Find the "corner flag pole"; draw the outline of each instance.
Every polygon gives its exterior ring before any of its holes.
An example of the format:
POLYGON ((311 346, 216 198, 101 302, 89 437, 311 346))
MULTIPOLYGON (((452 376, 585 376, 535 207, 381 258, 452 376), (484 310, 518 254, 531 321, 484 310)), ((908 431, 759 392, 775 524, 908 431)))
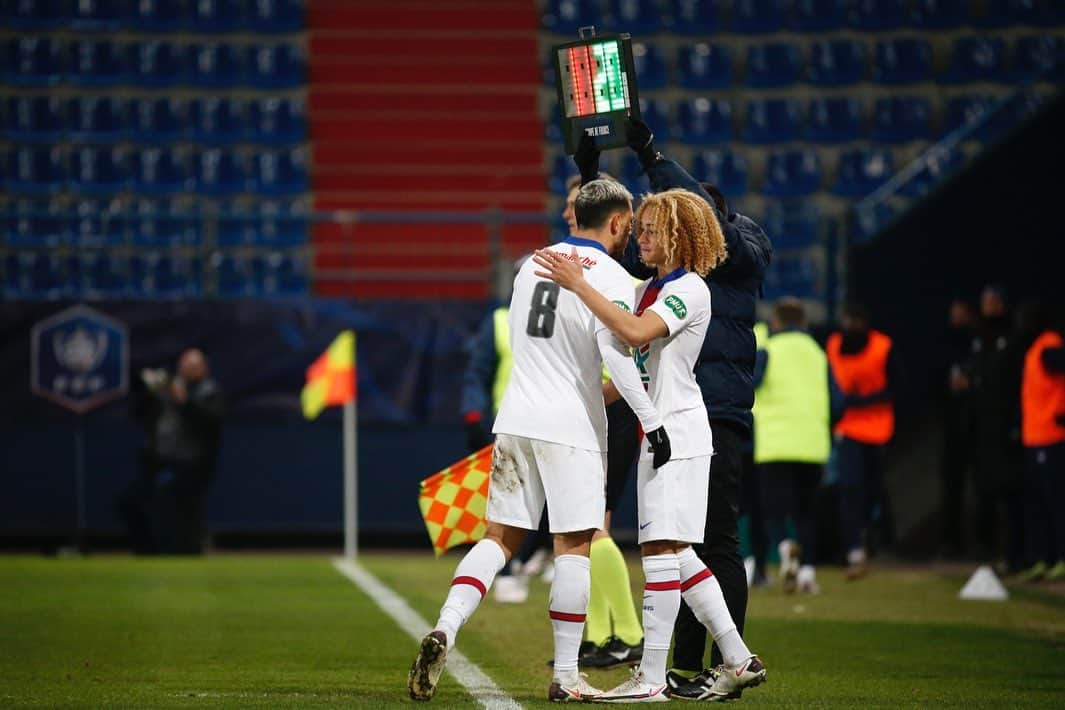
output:
MULTIPOLYGON (((358 477, 357 462, 357 396, 343 404, 343 447, 344 469, 344 554, 347 559, 354 560, 357 556, 357 481, 358 477)), ((354 362, 356 344, 352 341, 352 361, 354 362)), ((350 376, 356 377, 354 370, 350 376)))

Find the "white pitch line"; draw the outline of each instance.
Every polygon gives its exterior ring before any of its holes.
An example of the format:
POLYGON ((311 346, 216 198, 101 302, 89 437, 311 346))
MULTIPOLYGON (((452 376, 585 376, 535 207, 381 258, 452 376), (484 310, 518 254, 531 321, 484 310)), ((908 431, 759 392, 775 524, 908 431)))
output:
MULTIPOLYGON (((404 599, 355 562, 344 559, 335 559, 333 563, 335 568, 364 592, 413 639, 419 642, 432 628, 404 599)), ((455 648, 449 648, 446 669, 476 701, 488 710, 521 710, 522 706, 495 684, 490 677, 455 648)))

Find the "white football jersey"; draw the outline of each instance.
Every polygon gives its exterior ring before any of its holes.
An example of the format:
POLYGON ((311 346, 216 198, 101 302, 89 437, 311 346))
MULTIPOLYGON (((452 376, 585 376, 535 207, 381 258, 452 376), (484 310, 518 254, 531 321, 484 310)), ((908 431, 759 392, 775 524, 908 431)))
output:
POLYGON ((640 304, 649 287, 662 286, 656 298, 645 310, 652 311, 662 318, 669 331, 669 335, 657 339, 634 350, 634 358, 655 407, 661 415, 670 439, 673 460, 713 454, 713 444, 707 411, 693 371, 703 345, 711 315, 711 302, 709 288, 698 274, 677 270, 656 283, 651 279, 636 287, 636 303, 640 304))
MULTIPOLYGON (((536 276, 534 272, 540 268, 529 258, 515 278, 509 314, 510 338, 513 362, 509 383, 496 417, 493 432, 532 438, 598 452, 607 451, 607 424, 602 388, 602 361, 596 334, 606 328, 577 296, 549 280, 536 276)), ((595 241, 571 237, 548 248, 568 257, 575 246, 588 283, 608 299, 632 312, 634 294, 633 283, 626 271, 595 241)))

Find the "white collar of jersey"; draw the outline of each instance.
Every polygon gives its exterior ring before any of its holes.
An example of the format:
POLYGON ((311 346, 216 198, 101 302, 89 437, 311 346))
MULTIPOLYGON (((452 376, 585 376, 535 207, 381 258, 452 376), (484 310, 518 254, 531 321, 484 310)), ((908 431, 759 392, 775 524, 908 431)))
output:
POLYGON ((574 246, 583 246, 597 249, 601 251, 605 254, 608 253, 605 247, 597 241, 573 236, 569 236, 561 242, 574 246))

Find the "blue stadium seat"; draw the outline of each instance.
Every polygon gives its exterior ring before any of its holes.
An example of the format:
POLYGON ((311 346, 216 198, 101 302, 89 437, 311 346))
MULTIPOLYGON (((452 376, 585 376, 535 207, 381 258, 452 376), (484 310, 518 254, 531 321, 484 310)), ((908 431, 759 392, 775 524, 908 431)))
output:
POLYGON ((119 29, 123 22, 128 10, 129 0, 76 0, 68 6, 71 28, 80 31, 115 31, 119 29))
POLYGON ((19 199, 8 206, 5 222, 4 239, 10 247, 54 248, 66 244, 69 240, 67 225, 64 219, 65 207, 61 200, 19 199))
POLYGON ((112 41, 87 38, 78 38, 69 45, 67 72, 67 81, 72 84, 83 86, 112 86, 126 83, 129 77, 126 60, 120 47, 112 41))
POLYGON ((593 0, 548 0, 542 15, 542 24, 545 29, 561 34, 570 35, 575 35, 578 28, 591 25, 595 25, 601 22, 601 17, 598 10, 598 3, 593 0))
POLYGON ((267 255, 264 260, 264 272, 262 282, 262 291, 263 295, 282 296, 303 296, 307 294, 310 279, 307 270, 306 260, 300 256, 279 252, 274 252, 267 255))
POLYGON ((819 294, 817 264, 811 257, 799 255, 793 256, 782 256, 773 259, 765 275, 763 287, 765 300, 776 300, 788 296, 803 299, 817 298, 819 294))
POLYGON ((1005 68, 1005 42, 1001 37, 969 36, 956 39, 953 44, 951 66, 941 79, 945 83, 959 84, 982 81, 1009 81, 1005 68))
POLYGON ((748 172, 746 162, 742 155, 729 150, 707 150, 696 155, 693 163, 692 174, 697 180, 711 183, 717 186, 728 200, 738 199, 748 193, 748 172))
POLYGON ((155 252, 134 254, 129 261, 129 294, 135 298, 180 298, 198 295, 201 291, 200 267, 198 259, 155 252))
POLYGON ((28 299, 57 300, 68 296, 66 273, 67 269, 66 260, 57 254, 47 252, 22 251, 9 253, 5 261, 6 269, 3 290, 5 297, 15 299, 28 299))
POLYGON ((787 0, 736 0, 733 7, 732 30, 739 33, 756 34, 775 32, 785 29, 789 23, 789 4, 787 0))
POLYGON ((261 33, 274 33, 295 32, 301 30, 304 26, 304 0, 256 0, 248 8, 248 20, 251 28, 255 31, 261 33))
POLYGON ((930 129, 931 107, 928 99, 915 96, 894 96, 877 99, 874 108, 874 124, 872 136, 877 141, 888 143, 897 143, 930 138, 930 129))
POLYGON ((268 200, 258 200, 259 219, 256 224, 257 232, 256 243, 266 246, 277 247, 289 247, 305 245, 308 241, 309 225, 309 217, 305 206, 300 203, 293 203, 268 200))
POLYGON ((689 89, 718 89, 731 87, 733 80, 733 70, 731 54, 727 48, 720 45, 705 43, 697 43, 690 45, 683 45, 678 49, 677 62, 680 86, 689 89))
POLYGON ((796 140, 800 137, 802 122, 802 109, 797 99, 751 99, 747 105, 744 128, 744 139, 751 143, 766 144, 796 140))
POLYGON ((203 225, 200 212, 189 206, 178 204, 166 200, 140 199, 132 207, 132 215, 129 232, 131 242, 136 246, 164 247, 197 246, 202 243, 203 225))
POLYGON ((135 192, 150 195, 161 195, 185 192, 191 189, 192 185, 189 162, 186 156, 177 154, 170 148, 144 147, 133 152, 131 161, 132 187, 135 192))
POLYGON ((9 154, 5 182, 6 189, 10 192, 24 194, 45 194, 61 192, 65 188, 66 174, 62 151, 59 147, 46 145, 32 146, 27 145, 18 147, 9 154))
POLYGON ((566 196, 566 190, 565 185, 567 180, 578 173, 571 156, 560 153, 554 156, 552 160, 552 167, 548 177, 548 188, 552 193, 562 196, 566 196))
POLYGON ((803 67, 803 60, 799 45, 788 42, 775 42, 771 43, 748 46, 746 70, 746 84, 753 87, 778 87, 787 86, 797 83, 802 75, 803 67))
POLYGON ((632 49, 639 89, 653 89, 664 88, 669 82, 665 61, 660 50, 656 46, 640 42, 633 42, 632 49))
POLYGON ((955 29, 961 27, 966 21, 967 0, 913 0, 909 24, 914 27, 927 30, 955 29))
POLYGON ((77 247, 116 247, 125 245, 128 219, 120 201, 81 200, 73 208, 73 215, 70 219, 69 233, 71 240, 77 247))
POLYGON ((255 296, 259 290, 250 260, 240 256, 221 252, 216 252, 210 256, 209 268, 215 281, 217 296, 235 298, 255 296))
POLYGON ((127 47, 127 63, 131 79, 137 85, 148 87, 174 86, 183 82, 186 76, 179 49, 173 43, 157 40, 149 40, 132 44, 127 47))
POLYGON ((864 136, 864 128, 861 102, 853 97, 839 96, 837 97, 820 97, 812 99, 809 104, 807 134, 808 140, 817 143, 835 143, 858 140, 864 136))
POLYGON ((303 148, 294 148, 279 150, 261 150, 254 156, 251 187, 254 192, 264 195, 291 195, 306 192, 308 188, 308 180, 305 154, 303 148))
POLYGON ((781 250, 804 249, 812 246, 818 242, 820 214, 816 206, 808 202, 790 203, 773 202, 768 207, 762 225, 772 242, 775 258, 781 250))
POLYGON ((219 247, 234 247, 254 245, 257 241, 257 213, 250 208, 234 201, 230 201, 213 205, 210 212, 206 216, 207 221, 214 221, 216 225, 215 242, 219 247))
POLYGON ((925 163, 920 170, 901 186, 900 191, 903 195, 912 198, 919 198, 929 193, 964 164, 964 154, 956 147, 952 150, 943 150, 935 147, 924 156, 925 163))
POLYGON ((871 193, 890 178, 894 171, 892 154, 890 150, 878 148, 876 149, 857 149, 843 152, 840 156, 832 189, 833 193, 842 197, 857 198, 871 193))
POLYGON ((1048 34, 1019 37, 1014 47, 1011 75, 1015 81, 1024 81, 1041 77, 1045 81, 1065 82, 1065 38, 1048 34))
MULTIPOLYGON (((968 94, 951 97, 947 102, 943 128, 944 136, 968 125, 983 122, 985 118, 996 102, 994 97, 981 94, 968 94)), ((975 129, 973 133, 969 135, 970 139, 986 140, 990 138, 989 131, 991 125, 985 121, 981 127, 975 129)))
POLYGON ((848 24, 857 30, 873 32, 880 32, 897 29, 903 26, 906 21, 906 8, 903 0, 854 0, 850 7, 848 24))
POLYGON ((59 41, 47 37, 23 36, 8 41, 3 49, 6 55, 3 66, 6 71, 6 82, 20 86, 50 86, 59 83, 64 75, 63 66, 62 47, 59 41))
POLYGON ((721 10, 722 3, 717 0, 673 0, 673 13, 671 19, 672 31, 681 35, 704 36, 715 34, 720 30, 722 25, 721 10))
POLYGON ((70 158, 69 189, 77 193, 95 195, 112 195, 125 191, 131 183, 127 157, 124 149, 107 146, 81 146, 72 148, 70 158))
POLYGON ((202 151, 194 160, 194 179, 197 191, 203 194, 214 196, 232 195, 245 192, 247 188, 247 169, 245 161, 239 154, 231 150, 212 148, 202 151))
POLYGON ((172 32, 183 28, 187 18, 188 3, 184 0, 136 0, 132 5, 131 11, 127 16, 127 22, 135 31, 150 32, 172 32))
POLYGON ((615 173, 622 183, 628 187, 633 194, 641 194, 647 191, 649 186, 647 179, 644 174, 644 170, 637 157, 632 152, 625 152, 618 156, 620 163, 615 173))
POLYGON ((606 7, 606 15, 602 24, 605 29, 612 32, 628 32, 636 36, 644 36, 658 32, 663 29, 663 15, 660 3, 655 0, 607 0, 606 7))
POLYGON ((75 256, 77 264, 75 268, 80 277, 80 289, 82 297, 92 300, 124 298, 127 294, 127 281, 128 261, 124 256, 102 251, 86 251, 75 256))
POLYGON ((131 139, 147 143, 165 143, 175 141, 184 135, 187 129, 187 112, 185 104, 178 100, 167 97, 131 99, 127 105, 126 125, 131 139))
POLYGON ((55 29, 64 25, 68 19, 65 10, 66 0, 9 0, 0 4, 0 19, 4 24, 16 29, 30 30, 55 29))
POLYGON ((823 40, 813 42, 811 46, 811 57, 807 72, 807 79, 810 83, 821 86, 845 86, 861 82, 866 77, 866 56, 865 43, 851 40, 823 40))
POLYGON ((782 198, 799 197, 812 194, 820 188, 822 173, 819 159, 815 151, 808 149, 787 150, 770 153, 767 163, 765 180, 762 187, 763 193, 768 196, 782 198))
POLYGON ((679 140, 685 143, 697 145, 719 143, 729 141, 733 138, 732 107, 728 100, 700 97, 694 99, 682 100, 679 104, 677 112, 680 135, 679 140))
POLYGON ((191 24, 194 31, 206 33, 218 33, 235 31, 245 23, 243 3, 234 2, 230 0, 195 0, 191 4, 191 24))
POLYGON ((792 26, 799 32, 821 33, 822 32, 841 29, 845 25, 844 4, 836 0, 796 0, 794 7, 794 16, 792 26))
POLYGON ((249 104, 248 113, 249 138, 254 142, 278 144, 302 143, 307 135, 306 112, 304 103, 299 100, 271 97, 253 101, 249 104))
POLYGON ((4 135, 9 139, 18 142, 52 141, 61 137, 65 130, 65 117, 61 100, 53 96, 35 95, 37 96, 8 96, 5 103, 4 135))
POLYGON ((673 139, 673 129, 671 117, 671 112, 666 110, 663 103, 657 100, 641 96, 639 101, 642 119, 651 128, 654 133, 656 141, 661 143, 668 142, 673 139))
POLYGON ((70 138, 77 141, 102 143, 113 142, 125 139, 124 113, 117 100, 108 96, 84 95, 68 100, 67 113, 70 138))
POLYGON ((222 42, 211 42, 190 45, 185 49, 189 83, 195 86, 211 88, 226 88, 240 85, 243 81, 242 56, 235 45, 222 42))
POLYGON ((212 144, 228 144, 242 142, 246 136, 247 124, 245 118, 245 105, 238 99, 230 99, 216 96, 193 100, 188 104, 188 124, 191 138, 195 141, 212 144))
POLYGON ((894 206, 886 202, 880 202, 870 210, 859 212, 855 209, 854 218, 852 223, 853 231, 852 238, 853 242, 859 244, 867 242, 883 228, 887 226, 896 216, 897 211, 894 206))
MULTIPOLYGON (((1038 0, 989 0, 983 14, 971 17, 972 23, 979 27, 1000 28, 1018 25, 1039 26, 1043 24, 1046 13, 1043 3, 1038 0)), ((1049 0, 1048 5, 1052 6, 1060 0, 1049 0)))
POLYGON ((248 74, 248 83, 252 86, 262 88, 293 88, 303 85, 305 78, 305 62, 302 52, 297 45, 284 43, 272 45, 253 45, 248 47, 245 67, 248 74))
POLYGON ((932 80, 932 45, 924 39, 908 38, 895 39, 883 40, 877 43, 872 75, 875 82, 883 84, 896 85, 932 80))

